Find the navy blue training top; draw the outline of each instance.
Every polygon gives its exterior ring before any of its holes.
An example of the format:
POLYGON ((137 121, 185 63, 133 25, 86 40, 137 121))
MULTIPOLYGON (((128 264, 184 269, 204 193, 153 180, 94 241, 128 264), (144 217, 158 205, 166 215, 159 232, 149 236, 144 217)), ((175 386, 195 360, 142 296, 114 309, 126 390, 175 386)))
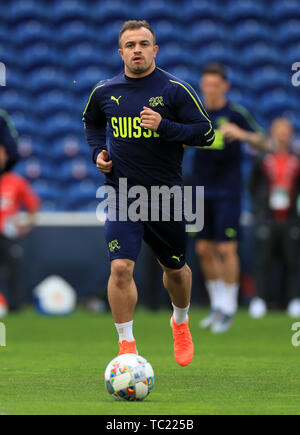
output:
POLYGON ((195 154, 193 173, 194 184, 205 187, 205 196, 208 198, 224 198, 239 199, 242 186, 241 173, 242 151, 240 141, 229 142, 225 140, 219 128, 224 124, 229 122, 237 125, 241 128, 248 131, 263 131, 261 127, 257 124, 247 109, 240 105, 228 102, 222 109, 214 111, 208 111, 209 118, 211 119, 215 132, 215 139, 213 145, 206 149, 199 149, 195 154))
POLYGON ((16 163, 19 158, 17 147, 17 139, 18 135, 12 124, 10 119, 6 111, 0 109, 0 145, 4 146, 6 150, 8 157, 8 161, 5 168, 2 168, 2 172, 6 171, 11 169, 14 164, 16 163))
POLYGON ((146 187, 167 185, 166 186, 182 185, 182 170, 183 144, 194 146, 210 146, 214 140, 214 132, 208 116, 197 94, 190 85, 164 71, 156 67, 152 73, 143 78, 131 78, 122 73, 112 79, 99 82, 93 90, 86 107, 83 118, 88 143, 91 148, 93 160, 96 164, 98 153, 107 148, 106 141, 106 128, 108 124, 110 145, 109 153, 113 163, 112 172, 106 176, 106 184, 117 186, 121 177, 127 178, 129 187, 135 185, 141 185, 146 187), (160 113, 163 118, 156 132, 140 127, 140 113, 145 105, 160 113))

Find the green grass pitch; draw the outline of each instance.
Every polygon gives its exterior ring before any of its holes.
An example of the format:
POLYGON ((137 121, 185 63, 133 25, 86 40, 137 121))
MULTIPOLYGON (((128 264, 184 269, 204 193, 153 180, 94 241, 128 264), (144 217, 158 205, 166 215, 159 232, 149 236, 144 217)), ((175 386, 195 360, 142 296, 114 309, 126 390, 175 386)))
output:
POLYGON ((169 324, 170 311, 150 312, 140 308, 136 314, 134 330, 140 354, 149 360, 155 371, 156 383, 153 391, 144 402, 116 402, 106 392, 103 379, 105 367, 117 353, 117 336, 110 314, 92 315, 80 310, 70 317, 62 318, 43 318, 30 309, 19 315, 11 315, 4 319, 7 331, 7 347, 0 347, 0 415, 11 414, 78 414, 141 415, 242 414, 300 414, 300 378, 299 373, 300 347, 293 347, 291 326, 294 322, 283 313, 273 313, 261 320, 251 320, 245 311, 239 311, 232 330, 225 335, 215 336, 208 331, 201 331, 197 325, 206 312, 195 309, 191 310, 191 328, 195 343, 195 359, 189 367, 181 368, 174 362, 171 332, 169 324))

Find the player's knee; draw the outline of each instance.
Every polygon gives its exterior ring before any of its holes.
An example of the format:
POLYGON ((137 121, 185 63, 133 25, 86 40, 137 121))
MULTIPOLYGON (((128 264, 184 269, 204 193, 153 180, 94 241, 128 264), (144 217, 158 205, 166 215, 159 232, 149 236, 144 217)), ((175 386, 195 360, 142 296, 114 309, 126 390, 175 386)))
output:
POLYGON ((131 281, 131 280, 133 276, 133 266, 131 261, 124 259, 116 259, 118 260, 113 260, 111 266, 111 275, 112 277, 115 281, 117 285, 123 285, 131 281))
POLYGON ((187 264, 180 269, 169 269, 165 270, 166 275, 167 273, 168 278, 172 279, 174 281, 179 282, 177 283, 185 282, 192 277, 192 272, 188 265, 187 264))
POLYGON ((222 243, 219 243, 217 247, 217 251, 219 255, 223 258, 228 259, 226 258, 236 257, 237 255, 237 243, 235 242, 226 242, 222 243))
POLYGON ((213 243, 208 241, 198 241, 195 246, 195 251, 198 256, 203 259, 204 258, 206 258, 211 257, 215 255, 215 247, 213 243))

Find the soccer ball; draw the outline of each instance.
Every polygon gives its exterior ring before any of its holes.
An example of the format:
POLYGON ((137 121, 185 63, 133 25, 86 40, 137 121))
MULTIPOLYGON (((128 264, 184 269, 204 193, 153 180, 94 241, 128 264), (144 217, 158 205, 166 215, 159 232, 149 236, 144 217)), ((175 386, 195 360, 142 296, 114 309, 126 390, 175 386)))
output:
POLYGON ((138 401, 145 399, 152 390, 155 382, 154 373, 153 369, 149 362, 141 356, 133 354, 125 354, 118 356, 109 363, 105 371, 105 384, 109 394, 117 400, 138 401))

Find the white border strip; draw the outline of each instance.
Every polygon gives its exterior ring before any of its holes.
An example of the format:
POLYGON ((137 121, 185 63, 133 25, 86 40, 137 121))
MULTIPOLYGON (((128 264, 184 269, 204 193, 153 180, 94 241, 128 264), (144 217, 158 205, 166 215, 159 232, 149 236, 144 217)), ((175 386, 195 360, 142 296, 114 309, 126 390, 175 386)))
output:
MULTIPOLYGON (((103 214, 103 220, 99 221, 96 216, 96 212, 39 212, 36 216, 36 226, 41 227, 82 227, 87 226, 94 227, 103 227, 105 222, 106 216, 107 215, 103 214)), ((26 213, 22 213, 20 217, 21 218, 26 216, 26 213)))

